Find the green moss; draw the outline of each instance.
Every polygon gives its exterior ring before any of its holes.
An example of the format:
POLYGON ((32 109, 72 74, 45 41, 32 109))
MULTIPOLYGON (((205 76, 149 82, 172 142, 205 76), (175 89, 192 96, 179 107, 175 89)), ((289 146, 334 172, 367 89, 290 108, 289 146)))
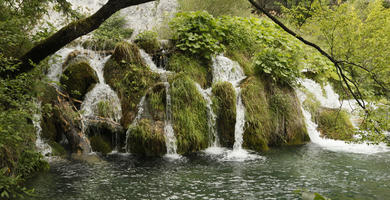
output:
POLYGON ((252 56, 245 52, 246 51, 233 50, 228 48, 226 54, 226 56, 233 60, 238 62, 243 69, 245 73, 246 76, 249 76, 254 75, 253 62, 252 56))
POLYGON ((165 114, 166 96, 166 92, 165 87, 163 83, 160 83, 156 85, 148 92, 147 97, 147 98, 149 105, 149 110, 154 120, 162 120, 165 118, 165 114))
POLYGON ((158 36, 156 32, 150 31, 145 31, 137 35, 136 39, 134 41, 140 48, 144 49, 147 53, 152 54, 153 54, 160 50, 161 46, 160 42, 158 40, 158 36))
POLYGON ((164 124, 154 123, 156 124, 152 125, 150 120, 146 119, 143 119, 139 121, 138 125, 132 126, 129 127, 129 135, 127 143, 129 147, 130 152, 146 156, 161 156, 166 153, 166 149, 164 131, 164 124))
POLYGON ((217 130, 219 137, 221 145, 227 147, 233 147, 235 139, 234 133, 236 120, 236 95, 233 87, 231 83, 225 82, 220 82, 213 85, 212 91, 214 95, 213 102, 214 110, 217 116, 216 125, 217 123, 217 130))
POLYGON ((271 119, 271 112, 270 114, 265 88, 263 83, 261 79, 256 77, 249 77, 242 85, 242 99, 246 109, 246 128, 243 136, 244 140, 243 147, 258 151, 264 151, 268 150, 268 139, 272 130, 271 119))
POLYGON ((135 116, 136 108, 140 100, 146 93, 149 87, 155 84, 159 80, 159 76, 148 69, 142 61, 140 56, 138 47, 136 45, 123 42, 123 43, 118 44, 112 57, 106 64, 104 68, 104 77, 106 81, 119 95, 121 101, 122 111, 122 118, 121 122, 124 127, 126 127, 131 123, 135 116))
POLYGON ((90 143, 93 151, 98 152, 99 152, 105 155, 111 152, 112 150, 112 148, 109 143, 104 140, 101 136, 97 135, 90 137, 90 143))
POLYGON ((181 72, 186 73, 189 77, 197 82, 204 88, 205 88, 211 84, 211 78, 212 80, 211 74, 210 61, 206 59, 202 58, 202 59, 180 53, 174 53, 169 59, 167 69, 171 71, 177 72, 181 72))
POLYGON ((82 100, 87 92, 93 88, 96 83, 98 83, 98 78, 95 71, 93 70, 87 62, 80 62, 71 65, 66 68, 60 80, 61 84, 65 87, 65 91, 72 97, 76 99, 82 100))
POLYGON ((272 118, 271 122, 273 127, 269 140, 269 146, 293 145, 302 144, 310 140, 309 139, 302 112, 300 104, 296 95, 294 89, 286 85, 275 85, 270 92, 269 104, 272 118))
POLYGON ((202 96, 197 89, 193 80, 192 80, 187 76, 182 74, 175 77, 171 84, 172 112, 175 132, 177 139, 178 153, 183 154, 194 152, 207 148, 209 139, 207 117, 207 110, 206 103, 202 96))
POLYGON ((134 64, 138 65, 143 64, 143 63, 142 59, 140 55, 139 48, 134 44, 126 42, 121 42, 116 45, 114 52, 112 56, 115 60, 116 62, 121 63, 134 64))
POLYGON ((322 109, 319 114, 318 119, 318 128, 322 135, 322 136, 333 139, 344 140, 349 140, 353 139, 354 132, 354 128, 349 118, 349 116, 347 112, 343 110, 333 109, 322 109))
POLYGON ((97 105, 98 116, 106 118, 114 118, 115 116, 115 111, 113 106, 113 102, 109 100, 101 100, 103 101, 99 101, 97 105))
POLYGON ((314 94, 307 91, 306 92, 306 98, 303 104, 304 109, 308 110, 311 114, 313 122, 314 121, 316 121, 316 117, 319 115, 319 111, 321 106, 321 104, 316 98, 314 94))

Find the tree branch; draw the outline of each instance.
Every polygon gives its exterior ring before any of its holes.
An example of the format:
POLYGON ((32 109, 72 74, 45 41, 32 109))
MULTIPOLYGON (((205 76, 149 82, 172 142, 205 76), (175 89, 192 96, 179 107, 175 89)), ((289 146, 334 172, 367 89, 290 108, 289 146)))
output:
POLYGON ((339 62, 317 45, 309 41, 308 41, 284 25, 284 24, 269 13, 267 11, 252 0, 248 0, 253 6, 264 14, 283 29, 285 31, 305 44, 314 48, 324 56, 328 58, 335 66, 337 71, 341 77, 343 82, 344 82, 347 87, 348 90, 361 108, 366 109, 364 101, 362 96, 357 85, 357 84, 352 81, 345 75, 343 70, 341 66, 340 67, 339 62), (356 93, 352 90, 351 83, 354 85, 357 91, 356 93))
POLYGON ((73 22, 64 27, 54 34, 46 39, 42 41, 35 46, 20 58, 20 60, 22 63, 18 69, 14 71, 8 71, 4 73, 0 74, 0 77, 5 78, 14 78, 18 75, 22 73, 30 71, 34 68, 33 63, 37 64, 63 47, 74 40, 78 38, 91 32, 96 29, 106 20, 112 15, 118 11, 122 9, 130 6, 137 5, 148 2, 155 1, 153 0, 109 0, 106 4, 90 17, 73 22))

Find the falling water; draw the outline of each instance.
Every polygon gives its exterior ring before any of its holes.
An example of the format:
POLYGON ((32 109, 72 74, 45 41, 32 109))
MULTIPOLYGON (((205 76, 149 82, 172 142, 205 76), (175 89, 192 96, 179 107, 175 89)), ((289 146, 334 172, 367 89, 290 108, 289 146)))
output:
MULTIPOLYGON (((164 129, 165 139, 167 151, 166 157, 175 159, 180 157, 177 153, 177 141, 172 124, 173 124, 172 119, 171 102, 170 89, 170 85, 168 81, 168 77, 167 76, 173 72, 171 72, 167 71, 162 68, 158 68, 152 60, 152 59, 144 50, 140 50, 141 57, 148 66, 151 71, 159 74, 161 80, 164 84, 166 92, 166 114, 164 122, 164 129)), ((143 111, 142 109, 141 112, 143 111)))
POLYGON ((33 116, 33 124, 36 130, 36 134, 37 138, 36 141, 36 145, 38 152, 42 154, 43 156, 47 156, 51 154, 52 152, 52 150, 50 146, 45 142, 43 140, 41 136, 42 131, 41 124, 42 113, 41 112, 41 102, 37 102, 39 103, 36 103, 38 109, 38 113, 35 113, 33 116))
POLYGON ((237 96, 236 105, 236 113, 235 136, 235 140, 233 148, 233 151, 228 153, 224 160, 242 161, 250 159, 250 160, 259 158, 257 155, 252 155, 242 148, 244 128, 245 124, 245 107, 242 102, 241 93, 240 82, 246 77, 242 69, 239 64, 222 55, 217 55, 213 60, 212 71, 213 69, 213 83, 222 82, 228 82, 232 84, 235 90, 237 96))
POLYGON ((204 89, 197 83, 196 82, 196 86, 198 90, 201 94, 204 99, 205 99, 206 103, 208 118, 209 146, 209 148, 218 147, 220 147, 219 139, 216 128, 216 115, 213 110, 212 107, 212 102, 211 98, 212 94, 211 89, 213 88, 204 89))
POLYGON ((83 111, 83 118, 87 119, 91 117, 98 116, 98 106, 100 102, 106 103, 110 106, 110 110, 108 112, 109 116, 107 117, 115 122, 119 122, 121 118, 121 106, 119 98, 117 95, 105 81, 103 74, 103 69, 105 64, 111 56, 106 56, 104 57, 92 51, 88 51, 89 54, 91 67, 96 71, 99 81, 91 91, 87 93, 81 106, 81 110, 83 111))
MULTIPOLYGON (((303 108, 303 106, 301 106, 307 128, 311 142, 324 148, 333 151, 337 151, 355 153, 367 154, 371 154, 390 151, 389 147, 384 144, 376 145, 370 145, 367 143, 357 144, 351 143, 347 143, 341 140, 335 140, 321 137, 320 133, 317 129, 317 125, 312 119, 311 113, 303 108)), ((321 93, 322 90, 319 84, 309 79, 304 79, 306 80, 301 81, 303 86, 309 91, 314 94, 316 98, 320 101, 321 105, 325 107, 336 108, 340 108, 344 106, 338 101, 338 96, 328 84, 325 88, 327 95, 321 93)), ((300 90, 296 90, 299 100, 302 105, 306 98, 306 94, 300 90)))

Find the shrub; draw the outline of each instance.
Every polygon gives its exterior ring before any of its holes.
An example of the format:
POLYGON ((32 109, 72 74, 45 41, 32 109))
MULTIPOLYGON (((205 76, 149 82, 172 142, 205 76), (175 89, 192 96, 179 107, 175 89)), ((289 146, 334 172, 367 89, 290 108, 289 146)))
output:
POLYGON ((201 0, 179 0, 179 10, 184 11, 206 11, 212 15, 216 17, 224 15, 238 16, 242 16, 246 17, 250 15, 251 13, 251 7, 250 3, 246 0, 213 0, 209 1, 201 0))
POLYGON ((222 32, 218 29, 218 25, 214 17, 206 12, 194 12, 178 13, 175 18, 174 17, 170 23, 170 27, 174 30, 173 40, 175 41, 176 46, 179 50, 210 59, 212 55, 223 51, 225 46, 221 44, 222 37, 224 36, 222 32))

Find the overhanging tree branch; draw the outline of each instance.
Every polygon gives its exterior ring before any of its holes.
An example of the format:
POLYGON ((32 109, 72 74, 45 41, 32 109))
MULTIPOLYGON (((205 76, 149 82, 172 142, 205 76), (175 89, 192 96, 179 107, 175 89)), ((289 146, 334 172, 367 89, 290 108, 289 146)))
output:
POLYGON ((127 7, 153 1, 155 0, 109 0, 106 4, 90 17, 73 22, 64 27, 54 34, 46 39, 42 41, 35 46, 20 58, 21 64, 17 70, 13 71, 7 71, 0 74, 0 77, 5 78, 14 78, 18 75, 22 73, 27 72, 33 69, 34 67, 32 63, 38 64, 47 57, 53 54, 60 49, 69 43, 78 38, 91 32, 96 29, 106 20, 115 13, 120 10, 127 7))
POLYGON ((317 45, 305 39, 287 27, 280 21, 269 13, 262 7, 257 4, 254 0, 249 0, 249 1, 253 6, 264 14, 283 29, 285 31, 305 44, 314 48, 324 56, 328 58, 334 65, 336 68, 337 72, 340 76, 345 84, 348 90, 361 108, 366 109, 365 103, 358 87, 357 84, 346 76, 343 69, 339 64, 341 62, 339 62, 321 48, 317 45), (356 92, 351 88, 354 87, 356 91, 356 92))

